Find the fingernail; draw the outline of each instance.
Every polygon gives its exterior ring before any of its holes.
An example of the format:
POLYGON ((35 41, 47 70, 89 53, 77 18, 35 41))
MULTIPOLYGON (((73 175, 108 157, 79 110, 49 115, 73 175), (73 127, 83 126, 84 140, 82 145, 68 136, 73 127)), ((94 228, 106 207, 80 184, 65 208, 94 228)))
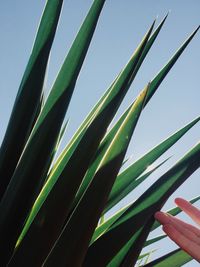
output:
POLYGON ((163 212, 157 212, 155 215, 155 219, 159 221, 161 224, 165 224, 169 222, 170 220, 170 219, 169 215, 163 212))

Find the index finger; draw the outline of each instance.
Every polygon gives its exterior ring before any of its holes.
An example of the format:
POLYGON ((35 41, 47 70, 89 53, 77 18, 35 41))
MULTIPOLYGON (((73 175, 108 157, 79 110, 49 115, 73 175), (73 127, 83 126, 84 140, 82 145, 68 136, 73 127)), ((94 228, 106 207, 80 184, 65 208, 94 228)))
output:
POLYGON ((176 198, 175 201, 175 202, 179 208, 184 211, 187 215, 191 217, 193 221, 197 223, 199 226, 200 224, 200 210, 192 205, 192 204, 184 199, 180 198, 176 198))

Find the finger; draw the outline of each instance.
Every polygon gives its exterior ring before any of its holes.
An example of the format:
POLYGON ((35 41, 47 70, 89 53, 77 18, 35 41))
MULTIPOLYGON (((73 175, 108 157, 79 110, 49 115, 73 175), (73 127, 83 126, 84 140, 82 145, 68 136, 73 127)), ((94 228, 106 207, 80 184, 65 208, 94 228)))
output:
POLYGON ((191 217, 194 221, 195 222, 200 225, 200 210, 193 206, 192 204, 185 200, 181 198, 177 198, 176 197, 175 202, 179 208, 181 208, 185 213, 191 217))
POLYGON ((181 220, 181 223, 177 222, 176 220, 172 219, 170 225, 171 225, 184 236, 189 239, 189 240, 194 242, 198 245, 200 246, 200 235, 198 235, 191 230, 192 226, 190 225, 187 226, 189 227, 185 227, 184 221, 183 223, 181 220))
POLYGON ((163 226, 163 229, 166 234, 180 247, 186 252, 199 262, 200 262, 200 252, 199 254, 200 249, 200 245, 197 245, 197 244, 186 237, 175 228, 171 225, 169 224, 167 224, 163 226))
POLYGON ((160 223, 164 225, 165 224, 173 224, 177 225, 177 224, 181 225, 182 228, 185 228, 189 230, 194 233, 194 234, 200 238, 200 230, 197 228, 187 223, 186 223, 179 219, 172 216, 172 215, 165 213, 161 212, 157 212, 155 215, 155 217, 160 223))

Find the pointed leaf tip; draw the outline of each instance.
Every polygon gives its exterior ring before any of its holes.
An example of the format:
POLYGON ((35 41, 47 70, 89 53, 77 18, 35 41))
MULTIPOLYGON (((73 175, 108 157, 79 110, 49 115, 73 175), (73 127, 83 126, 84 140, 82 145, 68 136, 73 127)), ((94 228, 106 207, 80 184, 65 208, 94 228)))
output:
POLYGON ((163 19, 162 23, 163 22, 167 19, 167 17, 170 15, 168 14, 172 11, 169 10, 163 19))
POLYGON ((195 29, 191 35, 191 38, 197 33, 200 27, 200 25, 198 25, 196 29, 195 29))

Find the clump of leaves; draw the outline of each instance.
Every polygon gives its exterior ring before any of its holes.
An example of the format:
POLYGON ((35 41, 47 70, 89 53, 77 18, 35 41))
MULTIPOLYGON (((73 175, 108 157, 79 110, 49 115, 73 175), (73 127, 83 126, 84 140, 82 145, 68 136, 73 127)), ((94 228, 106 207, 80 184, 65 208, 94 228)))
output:
MULTIPOLYGON (((92 5, 72 45, 56 78, 48 97, 44 99, 43 87, 48 60, 56 30, 63 0, 48 0, 43 13, 29 61, 19 88, 5 136, 0 151, 0 195, 1 199, 0 208, 0 247, 1 253, 0 260, 1 266, 83 266, 88 267, 92 266, 101 267, 133 266, 139 260, 146 259, 152 253, 141 254, 142 248, 160 240, 166 236, 160 236, 153 239, 147 239, 149 233, 160 226, 153 218, 154 213, 161 208, 170 196, 200 165, 200 143, 193 148, 170 169, 165 173, 143 194, 135 201, 106 220, 102 218, 109 211, 123 198, 149 177, 163 162, 153 169, 145 173, 147 167, 153 163, 161 156, 198 122, 200 118, 195 119, 163 141, 124 170, 120 171, 123 164, 127 149, 141 113, 149 102, 163 80, 197 32, 198 28, 192 33, 169 61, 142 91, 125 111, 111 129, 108 128, 147 54, 158 35, 165 21, 167 16, 163 20, 153 32, 154 22, 124 68, 120 72, 105 93, 91 111, 57 159, 55 159, 55 153, 62 138, 66 127, 63 123, 75 86, 79 74, 105 1, 101 0, 94 0, 92 5)), ((177 267, 192 259, 179 249, 146 266, 165 266, 166 262, 177 261, 177 267)), ((174 216, 181 211, 177 208, 170 211, 174 216)), ((199 196, 191 201, 198 201, 199 196)))

